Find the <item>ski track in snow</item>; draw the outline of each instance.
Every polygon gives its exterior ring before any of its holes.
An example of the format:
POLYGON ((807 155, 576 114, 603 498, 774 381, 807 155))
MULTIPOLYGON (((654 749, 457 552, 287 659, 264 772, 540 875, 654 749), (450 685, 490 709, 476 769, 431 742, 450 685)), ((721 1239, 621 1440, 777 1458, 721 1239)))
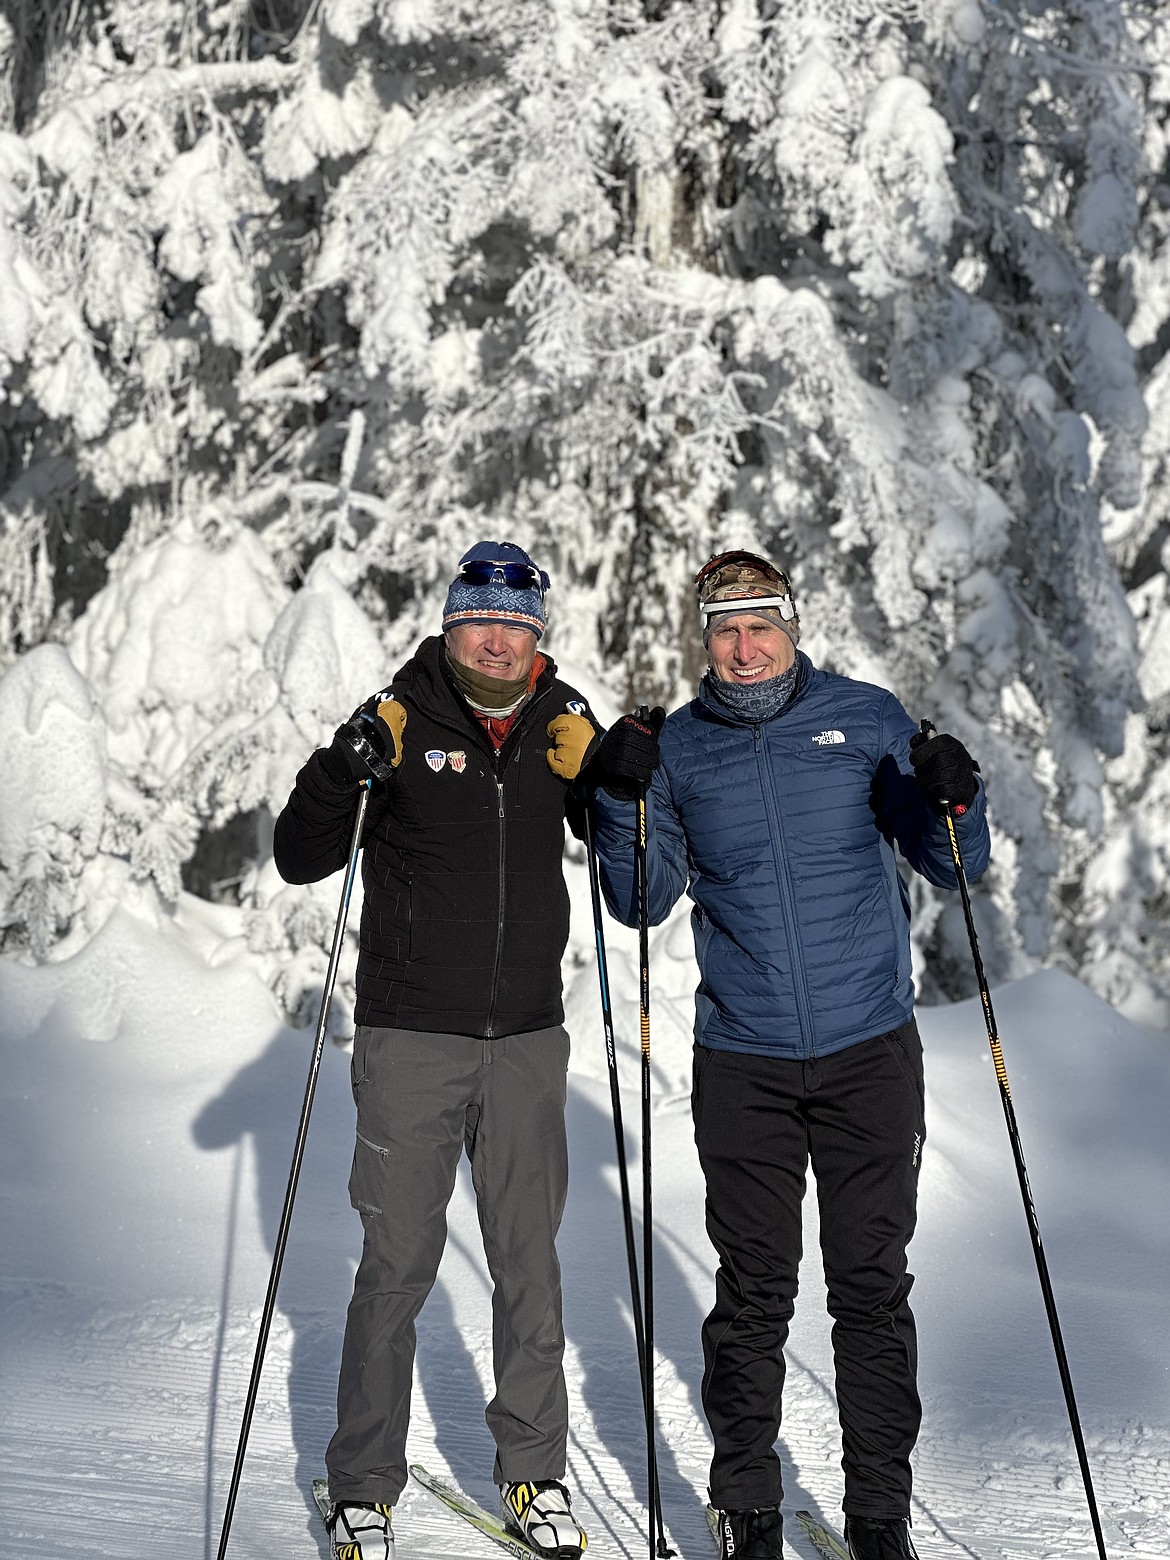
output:
MULTIPOLYGON (((211 1560, 215 1555, 312 1038, 280 1027, 257 980, 240 964, 210 968, 174 941, 119 917, 66 971, 0 966, 2 1109, 0 1510, 3 1560, 59 1555, 105 1560, 211 1560), (86 983, 111 962, 135 970, 112 1041, 85 1040, 86 983)), ((914 1535, 922 1560, 1090 1560, 1095 1551, 976 1003, 920 1014, 927 1050, 929 1124, 919 1235, 913 1248, 925 1418, 916 1458, 914 1535)), ((1168 1238, 1160 1229, 1170 1182, 1160 1118, 1170 1067, 1164 1039, 1143 1035, 1066 977, 1042 976, 995 994, 1110 1555, 1162 1560, 1170 1553, 1170 1414, 1164 1328, 1168 1238), (1109 1070, 1092 1060, 1104 1026, 1113 1049, 1109 1070), (1097 1066, 1091 1094, 1079 1069, 1097 1066), (1062 1086, 1048 1064, 1059 1048, 1062 1086)), ((345 1198, 353 1125, 346 1054, 328 1046, 228 1554, 238 1560, 328 1554, 309 1489, 333 1426, 336 1368, 361 1227, 345 1198)), ((592 966, 569 964, 572 1184, 562 1239, 571 1413, 569 1482, 600 1560, 647 1554, 644 1430, 634 1354, 609 1101, 592 966)), ((710 1442, 699 1408, 699 1330, 713 1281, 688 1102, 691 968, 677 919, 656 935, 653 995, 656 1385, 662 1501, 669 1535, 685 1560, 712 1554, 703 1511, 710 1442)), ((490 1297, 467 1175, 460 1173, 440 1280, 422 1315, 409 1454, 493 1508, 492 1445, 481 1411, 490 1391, 490 1297)), ((783 1442, 786 1500, 840 1526, 839 1439, 811 1192, 802 1289, 789 1347, 783 1442)), ((401 1557, 492 1557, 494 1548, 411 1483, 395 1515, 401 1557)), ((636 970, 631 939, 609 929, 632 1187, 639 1198, 636 970)), ((809 1560, 813 1554, 790 1518, 786 1549, 809 1560)))
MULTIPOLYGON (((181 1317, 90 1305, 67 1293, 31 1295, 9 1285, 1 1299, 6 1353, 2 1491, 6 1556, 214 1556, 258 1320, 257 1311, 234 1308, 223 1340, 225 1365, 214 1429, 215 1460, 207 1460, 210 1369, 221 1321, 212 1307, 185 1307, 181 1317)), ((933 1436, 929 1416, 916 1459, 915 1539, 922 1559, 963 1554, 983 1560, 1037 1560, 1093 1554, 1075 1460, 1057 1424, 1050 1439, 1020 1430, 993 1447, 961 1435, 933 1436)), ((282 1316, 273 1330, 228 1552, 241 1557, 328 1553, 308 1490, 332 1427, 337 1318, 320 1318, 320 1351, 296 1372, 296 1411, 289 1413, 295 1336, 282 1316)), ((646 1554, 642 1425, 628 1363, 611 1370, 620 1436, 619 1456, 602 1446, 594 1413, 575 1404, 568 1465, 576 1508, 587 1522, 591 1552, 610 1557, 646 1554)), ((447 1352, 480 1366, 487 1361, 487 1337, 446 1341, 435 1327, 420 1345, 419 1372, 427 1387, 416 1394, 411 1457, 454 1476, 485 1505, 494 1506, 490 1438, 447 1352)), ((1127 1436, 1090 1446, 1099 1501, 1109 1514, 1110 1551, 1157 1560, 1166 1555, 1167 1440, 1135 1426, 1127 1436)), ((701 1506, 710 1442, 688 1406, 692 1389, 660 1361, 657 1377, 664 1506, 669 1534, 683 1556, 706 1557, 711 1549, 701 1506)), ((832 1400, 824 1381, 790 1355, 784 1446, 788 1506, 804 1504, 838 1524, 837 1436, 832 1400)), ((401 1555, 491 1556, 491 1547, 411 1483, 395 1516, 401 1555)), ((790 1519, 786 1544, 798 1554, 813 1555, 790 1519)))

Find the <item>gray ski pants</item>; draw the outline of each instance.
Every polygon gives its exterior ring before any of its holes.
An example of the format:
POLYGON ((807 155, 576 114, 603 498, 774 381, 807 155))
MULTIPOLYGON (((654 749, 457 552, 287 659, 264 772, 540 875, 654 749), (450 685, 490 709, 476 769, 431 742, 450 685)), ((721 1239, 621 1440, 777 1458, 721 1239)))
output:
POLYGON ((415 1320, 434 1283, 447 1234, 446 1215, 462 1150, 468 1154, 493 1294, 494 1394, 485 1415, 496 1444, 495 1483, 564 1477, 566 1462, 567 1418, 560 1274, 555 1242, 566 1199, 568 1167, 564 1113, 569 1040, 562 1026, 491 1040, 450 1034, 358 1026, 351 1071, 357 1111, 357 1139, 350 1183, 351 1201, 363 1220, 364 1246, 347 1317, 338 1392, 338 1427, 325 1455, 333 1501, 396 1502, 407 1479, 406 1444, 415 1351, 415 1320))

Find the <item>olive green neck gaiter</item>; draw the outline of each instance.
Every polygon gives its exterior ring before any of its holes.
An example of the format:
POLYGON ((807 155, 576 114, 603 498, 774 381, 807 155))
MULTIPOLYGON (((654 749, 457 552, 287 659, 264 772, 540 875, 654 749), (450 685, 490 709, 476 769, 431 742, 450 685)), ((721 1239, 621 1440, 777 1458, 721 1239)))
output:
POLYGON ((454 659, 447 647, 446 659, 457 687, 473 709, 486 715, 500 718, 509 715, 522 703, 528 692, 530 672, 517 679, 500 679, 483 674, 454 659))

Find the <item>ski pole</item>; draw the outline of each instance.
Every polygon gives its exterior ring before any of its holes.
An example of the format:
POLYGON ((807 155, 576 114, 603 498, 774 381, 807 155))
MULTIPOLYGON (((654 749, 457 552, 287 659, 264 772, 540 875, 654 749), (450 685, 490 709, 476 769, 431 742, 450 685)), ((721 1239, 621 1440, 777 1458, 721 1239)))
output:
MULTIPOLYGON (((1055 1354, 1100 1560, 1107 1560, 1105 1544, 1069 1366, 1025 1162, 989 988, 980 952, 966 875, 956 829, 954 809, 948 802, 944 808, 948 836, 995 1070, 1055 1354)), ((938 735, 932 723, 924 719, 920 729, 927 739, 938 735)))
MULTIPOLYGON (((643 1280, 645 1357, 643 1371, 650 1515, 649 1530, 649 1553, 652 1560, 655 1554, 654 1516, 659 1500, 655 1438, 654 1381, 653 1246, 652 1202, 650 1025, 650 997, 648 941, 647 789, 643 785, 637 799, 637 823, 635 841, 635 861, 639 930, 642 1140, 643 1195, 643 1280)), ((642 706, 635 713, 636 720, 649 721, 649 707, 642 706)))
POLYGON ((349 854, 317 1024, 311 1063, 297 1133, 291 1170, 274 1246, 274 1256, 260 1323, 258 1338, 216 1560, 224 1560, 256 1401, 306 1142, 309 1122, 322 1057, 330 1004, 337 973, 371 783, 367 781, 361 785, 349 854))
MULTIPOLYGON (((641 1291, 636 1256, 623 1119, 603 925, 601 898, 591 811, 585 806, 585 844, 588 863, 603 1024, 620 1186, 624 1230, 639 1371, 645 1410, 646 1353, 641 1291)), ((664 1560, 676 1554, 666 1543, 656 1465, 656 1448, 650 1439, 650 1455, 655 1463, 653 1502, 657 1534, 657 1553, 664 1560)))

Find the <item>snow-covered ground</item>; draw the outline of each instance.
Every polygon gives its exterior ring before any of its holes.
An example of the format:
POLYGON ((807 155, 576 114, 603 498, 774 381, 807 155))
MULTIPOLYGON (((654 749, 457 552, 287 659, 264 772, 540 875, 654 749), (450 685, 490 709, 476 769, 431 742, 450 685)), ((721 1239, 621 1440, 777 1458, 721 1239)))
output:
MULTIPOLYGON (((313 1038, 285 1027, 241 951, 231 913, 183 900, 180 925, 151 926, 124 910, 75 958, 39 969, 0 963, 0 1348, 0 1557, 208 1558, 215 1550, 313 1038)), ((1167 1152, 1170 1044, 1129 1024, 1071 979, 1049 972, 995 993, 1007 1064, 1111 1553, 1160 1560, 1170 1554, 1170 1157, 1167 1152)), ((1095 1553, 979 1007, 972 1002, 919 1014, 927 1053, 928 1126, 919 1229, 913 1248, 925 1421, 916 1461, 915 1537, 924 1560, 1080 1560, 1095 1553)), ((599 1558, 646 1554, 643 1438, 595 969, 579 950, 589 947, 588 899, 581 865, 572 868, 576 928, 566 969, 573 1052, 570 1105, 572 1185, 562 1242, 572 1415, 569 1475, 599 1558)), ((327 1553, 308 1493, 329 1435, 344 1313, 361 1233, 345 1192, 353 1135, 346 1054, 326 1048, 280 1297, 228 1553, 243 1560, 327 1553)), ((687 1560, 710 1554, 702 1511, 709 1441, 698 1404, 699 1328, 713 1284, 688 1107, 692 972, 687 921, 678 917, 656 934, 652 951, 657 1372, 663 1502, 669 1533, 687 1560)), ((491 1443, 480 1412, 490 1371, 488 1289, 468 1182, 459 1180, 441 1277, 421 1320, 410 1454, 491 1502, 491 1443)), ((838 1521, 841 1481, 828 1335, 810 1199, 803 1290, 790 1346, 783 1443, 787 1501, 838 1521)), ((492 1548, 411 1486, 395 1518, 402 1556, 492 1556, 492 1548)), ((629 1135, 639 1120, 633 937, 608 927, 629 1135)), ((788 1547, 808 1556, 791 1521, 788 1547)))

